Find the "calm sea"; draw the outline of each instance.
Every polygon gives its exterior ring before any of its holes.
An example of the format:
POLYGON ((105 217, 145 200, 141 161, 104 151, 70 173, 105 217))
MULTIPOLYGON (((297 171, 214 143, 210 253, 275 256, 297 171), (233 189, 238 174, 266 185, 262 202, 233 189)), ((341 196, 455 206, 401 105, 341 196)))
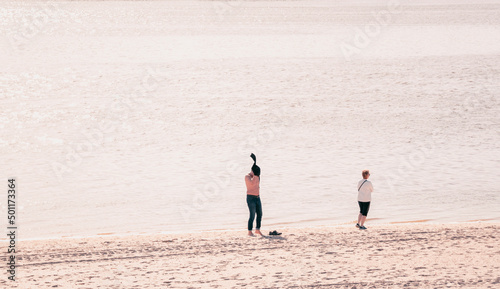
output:
MULTIPOLYGON (((233 229, 246 230, 247 212, 244 179, 252 164, 249 154, 254 152, 262 170, 261 193, 264 213, 263 230, 294 226, 351 224, 358 214, 356 186, 363 169, 370 169, 375 190, 367 224, 416 221, 445 223, 481 220, 500 221, 500 198, 496 175, 500 167, 500 4, 427 2, 390 6, 388 2, 280 1, 221 1, 33 2, 1 2, 0 16, 0 101, 0 165, 4 179, 15 176, 19 184, 18 207, 19 238, 42 238, 233 229)), ((7 188, 5 184, 1 215, 6 215, 7 188)))

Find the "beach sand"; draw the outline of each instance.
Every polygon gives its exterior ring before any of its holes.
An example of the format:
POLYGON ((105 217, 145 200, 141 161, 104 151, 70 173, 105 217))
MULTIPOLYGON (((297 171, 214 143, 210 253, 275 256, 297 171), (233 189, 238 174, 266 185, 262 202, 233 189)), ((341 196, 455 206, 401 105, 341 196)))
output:
MULTIPOLYGON (((18 288, 248 288, 399 288, 408 287, 431 288, 498 288, 500 284, 500 264, 497 259, 500 254, 500 225, 496 223, 420 224, 394 224, 369 226, 368 231, 359 231, 354 226, 320 227, 301 229, 282 229, 283 235, 263 238, 246 236, 246 230, 183 234, 140 235, 134 236, 106 236, 91 238, 76 238, 22 241, 18 255, 18 288)), ((5 278, 1 278, 0 287, 13 285, 5 278)))

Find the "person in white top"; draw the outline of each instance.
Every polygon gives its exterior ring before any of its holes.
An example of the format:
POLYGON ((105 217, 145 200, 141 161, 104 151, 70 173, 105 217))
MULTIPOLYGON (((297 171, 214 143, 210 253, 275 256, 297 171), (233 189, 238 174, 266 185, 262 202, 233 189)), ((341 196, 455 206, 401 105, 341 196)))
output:
POLYGON ((374 191, 372 183, 368 179, 370 175, 369 170, 363 170, 362 173, 363 179, 358 182, 358 203, 360 208, 360 212, 358 216, 358 222, 355 226, 362 230, 368 229, 364 225, 366 220, 371 200, 371 193, 374 191))

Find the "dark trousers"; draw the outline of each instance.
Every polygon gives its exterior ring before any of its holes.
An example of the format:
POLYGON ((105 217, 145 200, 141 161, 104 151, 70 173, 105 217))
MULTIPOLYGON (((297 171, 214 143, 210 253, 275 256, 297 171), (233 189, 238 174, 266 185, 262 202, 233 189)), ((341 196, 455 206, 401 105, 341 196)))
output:
POLYGON ((247 195, 247 203, 249 210, 250 214, 248 222, 248 230, 251 231, 253 227, 253 223, 255 218, 255 214, 257 214, 256 227, 257 230, 259 230, 261 226, 262 212, 262 206, 261 201, 259 196, 247 195))

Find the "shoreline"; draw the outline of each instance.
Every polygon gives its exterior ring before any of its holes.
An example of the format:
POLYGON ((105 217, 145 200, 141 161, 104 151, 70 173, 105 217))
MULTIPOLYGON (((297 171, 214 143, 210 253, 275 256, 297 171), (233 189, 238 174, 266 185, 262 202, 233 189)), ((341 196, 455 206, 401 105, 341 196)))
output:
MULTIPOLYGON (((365 232, 349 226, 278 230, 282 236, 248 237, 245 230, 237 232, 223 232, 122 236, 104 236, 93 238, 24 241, 18 256, 19 284, 31 288, 46 288, 58 286, 64 288, 95 288, 101 286, 109 288, 155 288, 162 285, 171 288, 239 288, 246 285, 252 288, 286 288, 319 287, 352 288, 356 286, 440 288, 458 287, 481 288, 495 287, 500 281, 498 274, 500 267, 495 258, 500 252, 500 223, 437 224, 410 223, 412 224, 370 225, 365 232)), ((7 282, 0 279, 1 284, 7 282)))
MULTIPOLYGON (((72 239, 76 239, 116 237, 139 236, 164 235, 174 235, 197 234, 224 232, 246 232, 246 228, 240 229, 232 228, 224 229, 210 229, 206 230, 200 229, 196 230, 176 231, 164 231, 148 233, 144 232, 117 233, 111 232, 104 232, 93 235, 58 236, 53 237, 31 238, 19 238, 18 241, 22 242, 59 240, 72 239)), ((367 221, 367 226, 381 226, 404 225, 420 224, 437 225, 464 224, 500 224, 500 219, 491 218, 487 219, 481 219, 465 221, 443 222, 436 222, 432 219, 428 219, 404 221, 380 222, 381 219, 376 219, 371 222, 369 218, 367 221)), ((355 221, 346 222, 318 225, 291 225, 287 224, 286 226, 274 225, 266 225, 267 229, 263 229, 263 233, 266 230, 282 230, 307 229, 332 228, 347 228, 355 225, 355 221)), ((0 244, 8 242, 7 238, 2 237, 0 240, 0 244)))

